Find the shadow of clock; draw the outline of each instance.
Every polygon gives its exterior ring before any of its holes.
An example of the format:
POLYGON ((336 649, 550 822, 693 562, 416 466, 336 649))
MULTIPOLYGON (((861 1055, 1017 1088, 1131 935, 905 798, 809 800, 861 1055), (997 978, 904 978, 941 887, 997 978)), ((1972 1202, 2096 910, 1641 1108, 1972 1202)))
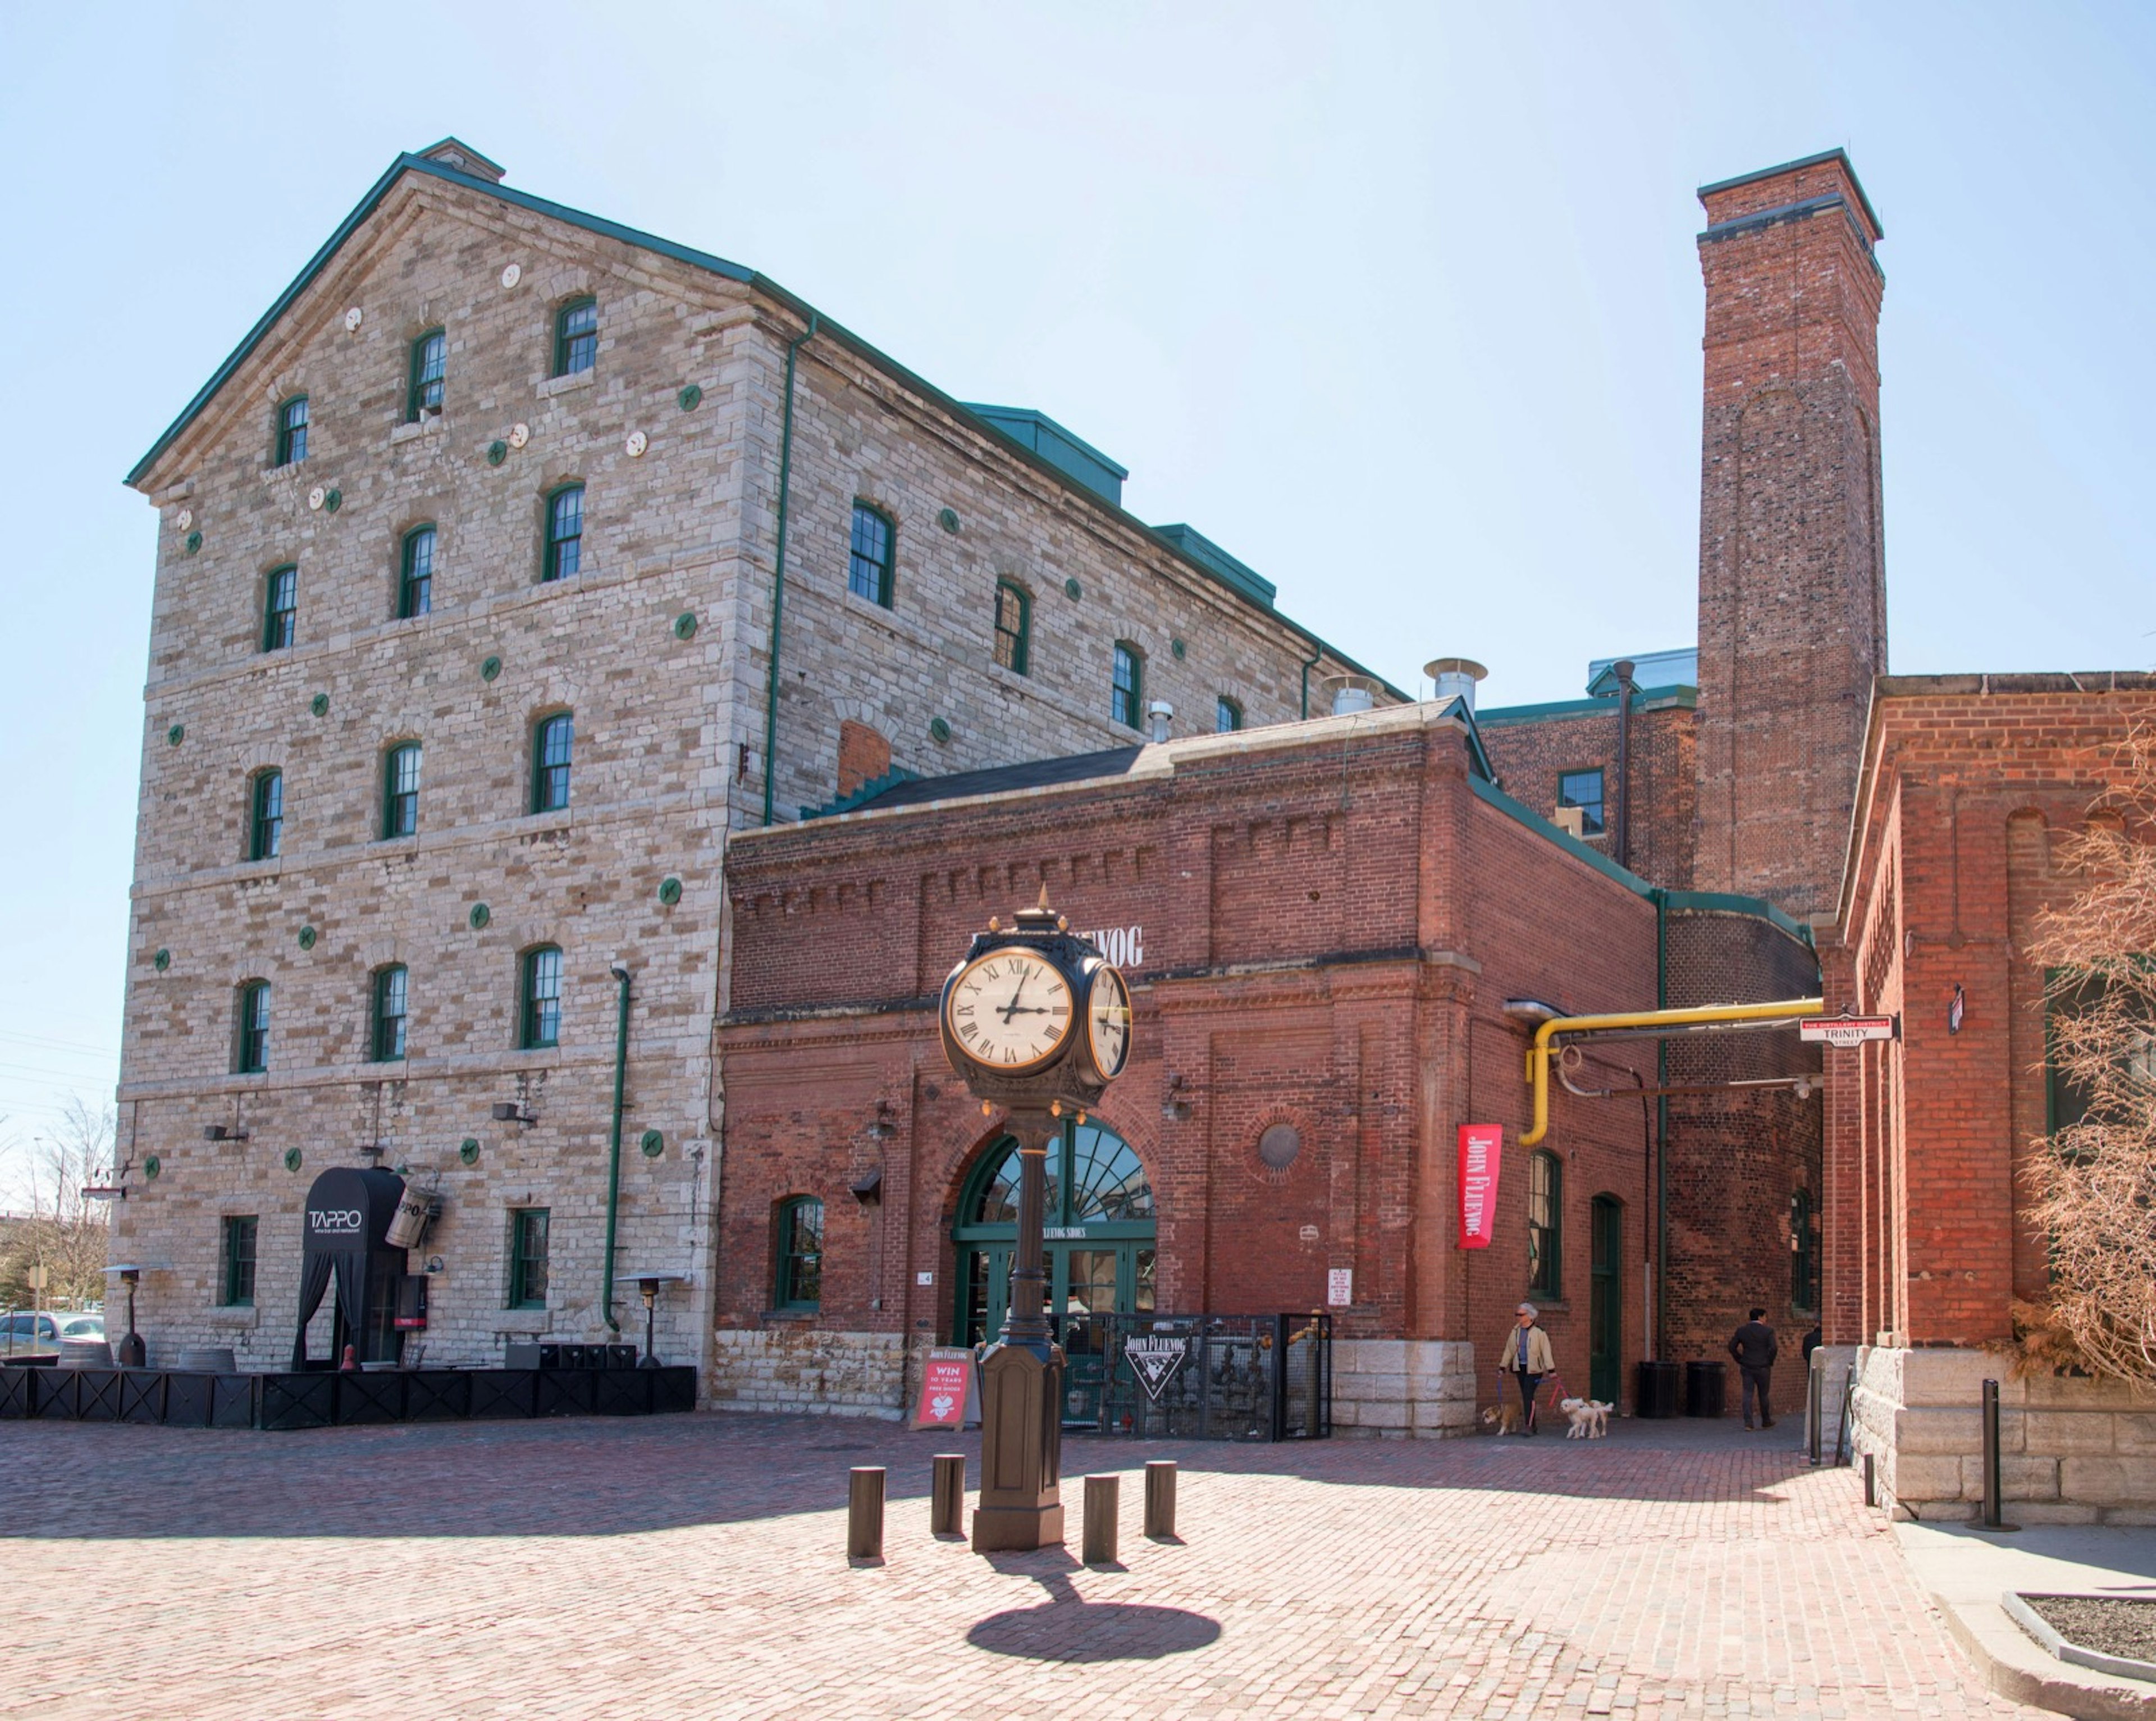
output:
POLYGON ((1219 1639, 1222 1628, 1215 1619, 1182 1609, 1131 1603, 1089 1603, 1059 1574, 1040 1579, 1054 1598, 1044 1605, 1008 1611, 980 1621, 967 1633, 969 1644, 989 1652, 1046 1662, 1079 1663, 1156 1659, 1202 1648, 1219 1639))

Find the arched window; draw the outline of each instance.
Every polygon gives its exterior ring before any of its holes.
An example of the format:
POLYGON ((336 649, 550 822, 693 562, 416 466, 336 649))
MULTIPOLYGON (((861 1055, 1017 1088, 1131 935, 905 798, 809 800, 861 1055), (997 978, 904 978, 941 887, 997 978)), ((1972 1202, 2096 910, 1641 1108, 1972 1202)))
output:
POLYGON ((525 1051, 555 1047, 559 1040, 562 994, 562 954, 557 946, 543 945, 527 951, 521 958, 519 1046, 525 1051))
POLYGON ((1010 579, 999 579, 996 589, 994 660, 1004 668, 1021 675, 1029 673, 1030 598, 1023 588, 1010 579))
POLYGON ((531 810, 536 814, 566 809, 569 805, 573 735, 572 715, 568 712, 558 712, 542 718, 535 727, 532 753, 533 773, 531 810))
POLYGON ((370 1035, 370 1058, 376 1061, 402 1061, 407 1055, 407 1023, 408 997, 408 970, 402 964, 393 964, 377 970, 373 977, 372 1020, 370 1035))
POLYGON ((445 374, 445 336, 439 329, 425 332, 413 342, 410 353, 407 420, 415 422, 424 417, 439 415, 443 408, 445 374))
POLYGON ((1118 640, 1114 647, 1111 696, 1111 714, 1115 721, 1134 729, 1143 728, 1143 655, 1132 643, 1118 640))
POLYGON ((239 989, 234 1068, 235 1073, 259 1073, 266 1071, 270 1015, 271 987, 267 981, 247 981, 239 989))
POLYGON ((797 1197, 782 1203, 777 1213, 777 1240, 774 1307, 783 1310, 813 1311, 819 1309, 823 1257, 824 1204, 814 1197, 797 1197))
POLYGON ((893 603, 892 571, 895 559, 895 525, 888 516, 867 503, 857 501, 854 505, 849 570, 849 588, 855 594, 888 609, 893 603))
POLYGON ((290 648, 296 642, 296 566, 289 564, 272 570, 266 577, 262 648, 265 652, 290 648))
POLYGON ((547 499, 546 532, 542 582, 549 583, 574 577, 580 570, 583 517, 584 489, 581 484, 569 484, 551 492, 547 499))
POLYGON ((283 815, 281 771, 275 768, 257 772, 251 779, 249 819, 246 856, 250 861, 275 858, 280 854, 283 815))
POLYGON ((391 747, 385 756, 383 814, 382 835, 386 840, 413 836, 417 828, 423 748, 418 742, 406 742, 391 747))
POLYGON ((1818 1257, 1812 1195, 1808 1189, 1799 1189, 1791 1197, 1791 1303, 1797 1309, 1810 1310, 1818 1307, 1818 1257))
POLYGON ((553 375, 564 376, 592 369, 595 366, 597 346, 597 312, 595 298, 583 295, 562 304, 557 316, 554 347, 553 375))
POLYGON ((300 393, 280 403, 276 413, 273 464, 280 468, 302 461, 307 457, 310 410, 308 397, 300 393))
POLYGON ((1223 694, 1216 698, 1216 732, 1224 733, 1237 732, 1243 728, 1244 717, 1243 709, 1238 701, 1223 694))
POLYGON ((1537 1150, 1530 1157, 1527 1200, 1529 1294, 1555 1299, 1563 1296, 1562 1269, 1563 1169, 1561 1161, 1552 1153, 1537 1150))
POLYGON ((431 583, 436 540, 436 527, 429 523, 411 530, 403 541, 398 609, 399 619, 408 619, 429 614, 431 608, 431 583))

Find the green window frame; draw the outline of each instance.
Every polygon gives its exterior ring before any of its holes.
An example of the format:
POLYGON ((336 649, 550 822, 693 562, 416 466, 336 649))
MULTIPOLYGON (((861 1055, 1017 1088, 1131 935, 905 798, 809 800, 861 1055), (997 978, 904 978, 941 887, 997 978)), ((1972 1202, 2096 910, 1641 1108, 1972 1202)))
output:
POLYGON ((519 1047, 522 1050, 550 1049, 559 1045, 562 989, 562 953, 558 946, 542 945, 526 952, 521 959, 519 1047))
POLYGON ((412 342, 408 370, 407 422, 417 422, 424 417, 439 415, 443 410, 445 380, 445 332, 439 328, 422 334, 412 342))
POLYGON ((815 1312, 820 1309, 824 1207, 819 1198, 801 1195, 783 1202, 778 1210, 774 1307, 798 1312, 815 1312))
POLYGON ((1810 1189, 1799 1188, 1791 1197, 1791 1303, 1795 1309, 1813 1310, 1818 1307, 1818 1258, 1816 1230, 1812 1196, 1810 1189))
POLYGON ((891 516, 869 503, 856 499, 853 507, 848 577, 849 589, 855 594, 889 609, 893 605, 896 527, 891 516))
POLYGON ((1244 724, 1244 713, 1242 706, 1233 698, 1222 695, 1216 697, 1216 733, 1240 732, 1244 724))
POLYGON ((408 970, 403 964, 390 964, 377 970, 373 977, 369 1057, 372 1062, 401 1061, 408 1056, 408 970))
POLYGON ((1563 1245, 1563 1163, 1552 1153, 1537 1149, 1530 1157, 1527 1199, 1528 1294, 1557 1300, 1563 1297, 1562 1253, 1563 1245))
POLYGON ((1135 730, 1143 729, 1143 706, 1144 655, 1132 641, 1115 641, 1111 680, 1111 716, 1115 721, 1135 730))
POLYGON ((408 742, 392 746, 384 755, 383 783, 383 810, 381 835, 384 840, 413 836, 417 831, 423 751, 419 742, 408 742))
POLYGON ((993 651, 994 661, 1005 669, 1020 675, 1029 674, 1030 608, 1030 594, 1014 580, 998 579, 996 588, 993 651))
POLYGON ((586 295, 565 302, 557 311, 555 328, 553 374, 557 377, 578 373, 595 367, 597 345, 597 299, 586 295))
MULTIPOLYGON (((2087 976, 2069 988, 2061 986, 2068 971, 2053 968, 2046 971, 2044 1074, 2047 1136, 2086 1123, 2106 1100, 2114 1107, 2119 1102, 2117 1092, 2104 1096, 2074 1076, 2061 1060, 2061 1023, 2102 1008, 2107 996, 2106 981, 2099 975, 2087 976)), ((2139 1044, 2114 1069, 2142 1092, 2156 1089, 2156 1027, 2141 1033, 2139 1044)))
POLYGON ((532 752, 533 766, 531 810, 535 814, 567 809, 570 804, 573 743, 573 713, 562 712, 543 716, 534 726, 532 752))
POLYGON ((1582 836, 1601 835, 1606 830, 1604 774, 1602 768, 1589 768, 1559 773, 1557 805, 1560 809, 1572 808, 1582 809, 1582 836))
POLYGON ((257 772, 251 779, 249 830, 246 858, 252 862, 278 857, 280 852, 283 816, 282 773, 280 768, 271 768, 257 772))
POLYGON ((551 583, 575 577, 581 569, 581 546, 584 521, 584 485, 574 482, 550 491, 547 499, 546 531, 541 583, 551 583))
POLYGON ((509 1216, 507 1307, 513 1309, 546 1308, 548 1287, 550 1210, 545 1207, 510 1209, 509 1216))
POLYGON ((411 619, 428 614, 431 609, 431 585, 438 530, 433 523, 416 527, 404 535, 402 545, 397 616, 400 619, 411 619))
POLYGON ((265 578, 265 588, 262 649, 265 652, 292 648, 296 640, 296 564, 287 564, 271 569, 265 578))
POLYGON ((274 465, 280 468, 303 462, 307 458, 311 411, 308 396, 302 393, 280 403, 276 410, 274 439, 274 465))
POLYGON ((220 1305, 225 1307, 252 1307, 255 1299, 255 1290, 259 1215, 223 1215, 221 1220, 221 1286, 220 1305))
POLYGON ((244 983, 239 988, 234 1073, 256 1074, 267 1072, 272 988, 268 981, 255 980, 244 983))

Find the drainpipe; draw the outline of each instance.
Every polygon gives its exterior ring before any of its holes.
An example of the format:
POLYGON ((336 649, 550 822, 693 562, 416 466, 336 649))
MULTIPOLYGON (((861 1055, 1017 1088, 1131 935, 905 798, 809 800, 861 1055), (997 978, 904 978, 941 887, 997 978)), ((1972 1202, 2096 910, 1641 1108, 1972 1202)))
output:
POLYGON ((775 744, 780 668, 781 629, 790 484, 790 456, 793 421, 793 386, 798 352, 819 330, 819 314, 812 311, 805 331, 788 346, 784 375, 781 464, 779 477, 774 576, 768 656, 769 660, 764 741, 762 825, 768 827, 774 821, 775 744))
POLYGON ((1309 672, 1322 660, 1322 648, 1314 653, 1312 658, 1301 665, 1301 717, 1306 721, 1308 715, 1309 672))
POLYGON ((1617 682, 1619 703, 1615 773, 1618 798, 1614 859, 1619 866, 1629 867, 1630 793, 1629 789, 1629 734, 1635 686, 1635 664, 1631 660, 1620 660, 1613 666, 1617 682))
MULTIPOLYGON (((1656 1359, 1666 1358, 1666 1311, 1667 1297, 1667 1195, 1666 1158, 1669 1133, 1669 1098, 1666 1092, 1657 1096, 1656 1126, 1656 1280, 1654 1350, 1656 1359)), ((1656 918, 1656 1009, 1667 1009, 1667 891, 1659 887, 1653 891, 1656 918)), ((1657 1086, 1665 1088, 1668 1086, 1667 1040, 1657 1038, 1657 1086)))
POLYGON ((621 1328, 613 1310, 619 1175, 631 983, 629 971, 617 963, 609 970, 619 983, 619 1012, 608 1169, 602 1305, 603 1323, 618 1338, 621 1328))

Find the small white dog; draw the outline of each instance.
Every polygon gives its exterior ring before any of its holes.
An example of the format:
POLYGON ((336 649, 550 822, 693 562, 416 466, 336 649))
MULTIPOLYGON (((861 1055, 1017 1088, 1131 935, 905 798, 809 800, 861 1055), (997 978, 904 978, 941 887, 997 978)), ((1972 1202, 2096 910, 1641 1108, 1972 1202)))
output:
POLYGON ((1577 1398, 1566 1398, 1559 1401, 1558 1408, 1565 1413, 1570 1424, 1567 1436, 1568 1439, 1606 1438, 1608 1415, 1616 1407, 1609 1402, 1577 1398))

